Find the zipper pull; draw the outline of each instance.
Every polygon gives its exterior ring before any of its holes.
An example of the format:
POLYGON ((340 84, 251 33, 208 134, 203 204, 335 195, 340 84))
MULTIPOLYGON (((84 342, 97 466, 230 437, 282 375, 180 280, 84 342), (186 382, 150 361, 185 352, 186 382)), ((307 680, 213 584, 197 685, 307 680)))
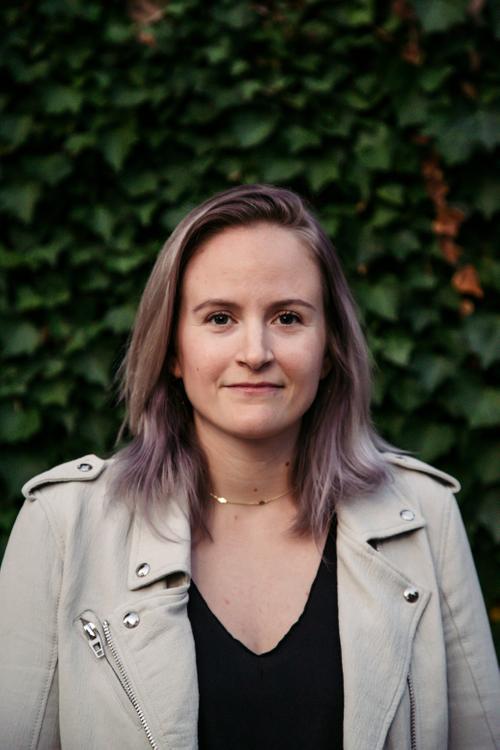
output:
POLYGON ((105 655, 102 641, 99 632, 96 627, 95 624, 82 618, 80 618, 87 641, 89 646, 96 658, 100 659, 105 655))

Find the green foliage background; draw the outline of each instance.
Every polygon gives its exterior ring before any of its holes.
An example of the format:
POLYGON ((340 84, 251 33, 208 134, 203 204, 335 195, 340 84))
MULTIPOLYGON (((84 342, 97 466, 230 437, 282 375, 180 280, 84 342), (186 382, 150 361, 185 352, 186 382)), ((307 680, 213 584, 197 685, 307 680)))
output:
POLYGON ((2 4, 0 127, 1 178, 0 303, 1 382, 0 391, 0 434, 1 528, 6 536, 20 504, 20 485, 33 473, 87 452, 111 453, 121 414, 111 387, 143 285, 163 240, 188 209, 216 191, 241 182, 265 181, 292 187, 310 199, 339 250, 360 307, 376 368, 375 418, 380 431, 394 443, 458 476, 463 485, 460 500, 492 620, 500 619, 494 583, 500 528, 493 498, 499 482, 500 460, 495 431, 500 421, 500 396, 494 385, 500 353, 500 330, 494 304, 500 285, 500 263, 495 254, 500 238, 500 48, 500 7, 498 3, 451 0, 376 2, 372 0, 275 0, 259 3, 246 0, 105 2, 98 0, 42 0, 2 4))

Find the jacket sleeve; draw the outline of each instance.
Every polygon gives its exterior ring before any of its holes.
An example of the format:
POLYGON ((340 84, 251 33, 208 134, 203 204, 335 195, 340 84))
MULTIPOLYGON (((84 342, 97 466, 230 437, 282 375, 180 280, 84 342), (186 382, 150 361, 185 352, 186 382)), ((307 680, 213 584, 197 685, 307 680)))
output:
POLYGON ((57 666, 57 610, 61 583, 62 559, 55 536, 41 502, 27 500, 21 509, 9 539, 0 574, 0 723, 3 747, 18 750, 53 750, 59 748, 57 666))
POLYGON ((449 720, 449 750, 493 750, 500 747, 500 688, 497 664, 487 616, 468 541, 456 501, 452 496, 447 506, 441 549, 441 600, 447 663, 449 720))

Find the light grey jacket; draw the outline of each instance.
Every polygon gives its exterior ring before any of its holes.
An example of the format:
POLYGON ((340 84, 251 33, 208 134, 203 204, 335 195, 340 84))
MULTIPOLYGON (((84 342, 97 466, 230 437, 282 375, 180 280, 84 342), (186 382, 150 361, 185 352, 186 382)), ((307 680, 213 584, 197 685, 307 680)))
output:
MULTIPOLYGON (((151 748, 191 750, 197 747, 197 682, 194 646, 187 610, 190 564, 190 536, 186 509, 180 501, 171 501, 164 516, 164 530, 176 539, 168 542, 153 533, 141 518, 132 518, 124 506, 107 504, 106 491, 109 464, 91 455, 37 476, 24 486, 26 501, 15 524, 4 559, 0 585, 0 732, 2 750, 137 750, 151 748)), ((345 697, 344 750, 488 750, 499 746, 498 708, 499 704, 498 672, 485 611, 463 526, 452 492, 460 489, 455 479, 412 458, 387 454, 394 480, 371 497, 353 499, 339 507, 337 536, 339 615, 345 697)))

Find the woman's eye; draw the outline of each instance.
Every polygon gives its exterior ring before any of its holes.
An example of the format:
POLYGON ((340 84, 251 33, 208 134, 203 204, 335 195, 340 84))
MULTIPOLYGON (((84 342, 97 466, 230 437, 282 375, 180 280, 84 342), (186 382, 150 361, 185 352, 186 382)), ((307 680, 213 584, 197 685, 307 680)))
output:
POLYGON ((278 319, 282 325, 288 326, 301 321, 298 315, 292 312, 285 312, 278 315, 278 319))
POLYGON ((222 326, 227 325, 230 320, 230 315, 223 313, 218 313, 211 315, 208 319, 209 322, 213 323, 218 326, 222 326))

